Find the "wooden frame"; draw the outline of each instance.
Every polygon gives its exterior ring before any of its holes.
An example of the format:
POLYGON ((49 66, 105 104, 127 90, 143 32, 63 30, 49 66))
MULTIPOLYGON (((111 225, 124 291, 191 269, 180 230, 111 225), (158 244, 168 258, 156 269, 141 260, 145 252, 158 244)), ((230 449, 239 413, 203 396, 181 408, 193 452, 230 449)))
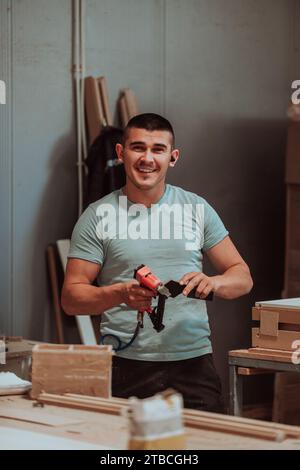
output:
POLYGON ((252 328, 252 347, 264 348, 269 349, 291 351, 295 349, 293 346, 294 341, 300 340, 300 299, 285 299, 263 302, 257 302, 255 306, 252 310, 252 320, 260 322, 259 327, 252 328))
POLYGON ((112 346, 106 346, 63 345, 48 344, 41 344, 34 346, 32 352, 32 389, 31 394, 32 398, 37 398, 42 391, 53 393, 68 393, 72 392, 84 395, 99 396, 109 398, 111 393, 112 346))

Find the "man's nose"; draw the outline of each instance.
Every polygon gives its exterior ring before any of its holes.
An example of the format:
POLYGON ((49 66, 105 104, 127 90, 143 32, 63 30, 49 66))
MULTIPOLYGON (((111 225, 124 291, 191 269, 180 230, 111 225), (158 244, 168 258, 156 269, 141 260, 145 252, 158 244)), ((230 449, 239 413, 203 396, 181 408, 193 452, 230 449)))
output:
POLYGON ((152 152, 151 149, 147 149, 143 154, 142 159, 149 161, 153 161, 154 157, 152 152))

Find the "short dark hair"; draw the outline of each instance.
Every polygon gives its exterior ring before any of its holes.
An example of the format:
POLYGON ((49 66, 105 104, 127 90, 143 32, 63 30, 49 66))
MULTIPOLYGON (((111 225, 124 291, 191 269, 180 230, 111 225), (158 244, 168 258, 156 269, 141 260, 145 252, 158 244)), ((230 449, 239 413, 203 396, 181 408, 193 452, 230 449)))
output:
POLYGON ((167 131, 172 135, 172 147, 175 143, 175 136, 173 128, 170 122, 165 118, 157 114, 153 113, 144 113, 135 116, 129 120, 124 130, 123 140, 123 144, 125 144, 128 134, 128 130, 132 128, 145 129, 149 131, 154 131, 158 130, 167 131))

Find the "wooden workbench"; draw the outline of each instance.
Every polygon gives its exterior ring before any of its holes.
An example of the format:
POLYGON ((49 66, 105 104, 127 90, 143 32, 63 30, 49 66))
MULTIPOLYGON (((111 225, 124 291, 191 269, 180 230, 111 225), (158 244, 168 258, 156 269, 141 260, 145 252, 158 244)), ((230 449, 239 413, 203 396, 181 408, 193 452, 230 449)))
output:
POLYGON ((293 363, 293 351, 287 351, 257 348, 251 348, 249 349, 235 350, 229 351, 228 359, 229 363, 230 393, 229 414, 236 416, 242 416, 243 402, 243 388, 242 386, 243 376, 237 372, 240 367, 260 369, 276 372, 295 372, 300 373, 300 364, 293 363))
MULTIPOLYGON (((126 449, 128 437, 127 422, 125 417, 91 411, 86 411, 50 405, 32 406, 36 403, 27 398, 19 396, 0 397, 0 449, 11 448, 16 449, 69 448, 126 449), (15 443, 11 438, 15 431, 15 443), (51 443, 43 441, 51 438, 51 443), (35 433, 35 442, 33 438, 31 433, 35 433)), ((287 439, 280 443, 225 433, 186 427, 187 449, 199 450, 208 449, 283 449, 300 449, 300 439, 287 439)))

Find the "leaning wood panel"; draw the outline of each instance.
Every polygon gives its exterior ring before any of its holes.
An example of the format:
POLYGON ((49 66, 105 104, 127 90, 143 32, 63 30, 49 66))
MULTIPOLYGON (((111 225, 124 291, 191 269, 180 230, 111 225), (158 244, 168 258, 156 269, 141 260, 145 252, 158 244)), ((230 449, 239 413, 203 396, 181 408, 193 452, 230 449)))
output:
POLYGON ((111 382, 112 350, 111 346, 58 345, 46 344, 34 346, 32 354, 32 389, 31 394, 32 398, 37 398, 42 391, 56 394, 63 393, 76 393, 82 395, 88 395, 109 398, 111 395, 111 382))
POLYGON ((119 111, 121 122, 121 124, 123 128, 126 127, 127 123, 128 123, 129 117, 126 105, 126 103, 124 95, 122 95, 119 97, 118 104, 119 111))
POLYGON ((97 79, 93 77, 86 77, 85 80, 85 108, 88 127, 89 139, 90 146, 96 138, 101 132, 104 121, 104 115, 101 100, 99 88, 97 79))
POLYGON ((126 106, 128 117, 128 119, 130 119, 138 114, 138 107, 136 98, 134 94, 131 89, 127 88, 126 87, 123 91, 123 95, 125 99, 126 106))
POLYGON ((106 77, 103 77, 105 76, 97 78, 98 82, 100 95, 102 106, 103 111, 105 119, 107 125, 111 126, 112 124, 112 117, 109 104, 108 91, 106 77))

